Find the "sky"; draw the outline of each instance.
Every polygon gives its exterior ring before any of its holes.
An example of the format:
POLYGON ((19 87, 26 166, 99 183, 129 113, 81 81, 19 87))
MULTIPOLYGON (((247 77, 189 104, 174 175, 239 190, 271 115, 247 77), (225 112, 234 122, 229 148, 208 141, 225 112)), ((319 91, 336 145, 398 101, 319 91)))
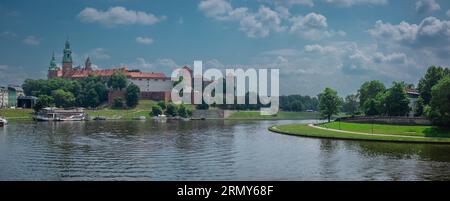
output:
POLYGON ((241 0, 61 0, 0 0, 0 85, 21 84, 24 79, 45 79, 53 51, 60 66, 65 40, 70 40, 75 66, 82 65, 88 55, 96 68, 103 69, 125 66, 147 72, 163 72, 169 76, 174 69, 185 65, 192 66, 195 60, 203 60, 204 69, 213 68, 280 68, 280 94, 318 95, 325 87, 333 87, 342 96, 356 92, 363 82, 376 79, 390 86, 393 80, 416 84, 429 65, 450 66, 450 1, 446 0, 241 0))

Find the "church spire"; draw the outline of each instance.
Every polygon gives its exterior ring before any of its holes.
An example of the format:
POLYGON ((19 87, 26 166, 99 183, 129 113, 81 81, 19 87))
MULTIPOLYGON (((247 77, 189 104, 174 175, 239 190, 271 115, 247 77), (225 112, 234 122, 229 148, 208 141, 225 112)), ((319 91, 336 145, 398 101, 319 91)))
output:
POLYGON ((63 66, 63 75, 64 77, 69 76, 73 68, 72 56, 72 52, 70 48, 70 44, 68 39, 67 38, 65 45, 65 47, 63 51, 63 62, 62 60, 63 66))
POLYGON ((89 58, 88 56, 85 62, 85 70, 90 71, 92 71, 92 64, 90 60, 90 56, 89 58))
POLYGON ((50 62, 49 70, 56 70, 57 68, 55 56, 54 51, 52 54, 52 58, 50 62))

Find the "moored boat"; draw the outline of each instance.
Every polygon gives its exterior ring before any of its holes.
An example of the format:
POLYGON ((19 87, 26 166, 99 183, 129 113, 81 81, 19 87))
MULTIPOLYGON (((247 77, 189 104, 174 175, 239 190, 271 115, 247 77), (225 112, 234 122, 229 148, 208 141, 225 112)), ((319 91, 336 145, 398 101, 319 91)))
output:
POLYGON ((6 125, 8 124, 6 123, 8 123, 6 119, 2 117, 0 117, 0 127, 2 127, 6 125))
POLYGON ((146 119, 146 117, 144 116, 139 116, 132 118, 135 120, 145 121, 146 119))
POLYGON ((166 123, 167 121, 167 116, 163 114, 161 115, 160 115, 153 117, 154 120, 159 123, 166 123))
POLYGON ((35 120, 40 121, 82 121, 87 120, 87 116, 84 111, 84 110, 80 108, 78 109, 66 110, 55 108, 45 108, 38 112, 39 113, 35 116, 35 120))

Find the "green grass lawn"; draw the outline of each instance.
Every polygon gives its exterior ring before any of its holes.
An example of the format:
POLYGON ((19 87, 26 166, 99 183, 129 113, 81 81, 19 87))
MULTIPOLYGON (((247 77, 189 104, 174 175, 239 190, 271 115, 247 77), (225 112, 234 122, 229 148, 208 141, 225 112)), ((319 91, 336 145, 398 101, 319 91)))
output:
MULTIPOLYGON (((148 100, 140 100, 138 105, 134 108, 130 109, 116 109, 106 108, 98 110, 86 110, 86 111, 91 118, 98 116, 101 116, 106 117, 110 119, 117 119, 119 118, 123 120, 130 120, 134 118, 135 117, 144 116, 148 119, 149 118, 151 118, 150 111, 151 113, 152 106, 156 105, 159 102, 148 100)), ((185 105, 187 109, 193 109, 192 105, 185 105)))
MULTIPOLYGON (((356 140, 386 141, 399 142, 409 142, 432 143, 450 143, 450 135, 449 131, 429 126, 428 128, 421 126, 417 128, 414 126, 402 126, 404 127, 394 126, 378 125, 380 129, 377 133, 378 134, 400 135, 398 136, 386 136, 364 135, 345 133, 323 130, 307 126, 308 125, 280 125, 271 127, 268 129, 274 132, 291 135, 308 137, 325 138, 337 139, 356 140), (417 133, 414 135, 407 135, 402 131, 408 131, 413 129, 417 131, 421 131, 421 133, 417 133), (385 131, 389 130, 389 127, 393 129, 389 132, 381 133, 383 126, 385 131), (433 130, 434 132, 433 136, 426 132, 433 130), (422 137, 426 138, 416 138, 413 136, 422 137), (396 132, 392 131, 392 130, 396 130, 396 132), (412 137, 405 137, 410 136, 412 137)), ((350 125, 346 125, 350 131, 364 132, 371 133, 365 125, 354 125, 354 128, 350 125), (359 127, 362 130, 355 130, 359 127)), ((333 123, 329 124, 329 128, 333 128, 336 124, 333 123)), ((345 128, 341 123, 341 129, 345 128)))
MULTIPOLYGON (((410 136, 433 137, 450 137, 450 130, 432 126, 407 126, 393 125, 389 125, 373 124, 373 133, 380 134, 386 134, 399 135, 410 136)), ((372 133, 372 124, 347 123, 343 122, 340 123, 338 122, 329 123, 320 125, 321 127, 342 130, 358 132, 367 133, 372 133)))
POLYGON ((157 104, 157 102, 149 100, 140 100, 138 105, 134 108, 130 109, 115 109, 107 108, 96 110, 86 110, 87 114, 91 117, 101 116, 106 117, 110 119, 118 119, 129 120, 139 116, 144 116, 147 118, 151 118, 150 114, 152 106, 157 104))
POLYGON ((0 116, 4 117, 9 120, 32 120, 33 114, 34 111, 31 109, 0 109, 0 116))
POLYGON ((233 113, 226 119, 249 119, 254 120, 252 119, 259 120, 299 120, 312 119, 316 119, 320 118, 320 114, 319 113, 311 112, 280 112, 277 114, 273 116, 262 116, 259 111, 238 111, 233 113))

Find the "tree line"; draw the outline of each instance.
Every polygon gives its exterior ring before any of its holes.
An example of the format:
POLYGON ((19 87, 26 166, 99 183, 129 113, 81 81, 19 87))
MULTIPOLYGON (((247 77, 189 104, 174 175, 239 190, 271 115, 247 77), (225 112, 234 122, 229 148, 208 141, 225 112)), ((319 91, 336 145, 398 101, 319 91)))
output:
POLYGON ((338 114, 338 112, 342 111, 350 115, 383 116, 406 116, 409 112, 413 111, 416 116, 425 116, 437 125, 446 126, 450 126, 450 70, 446 68, 431 66, 420 80, 416 89, 413 84, 407 84, 403 82, 394 82, 390 88, 386 88, 384 84, 377 80, 370 81, 363 83, 357 93, 346 96, 345 100, 338 96, 337 92, 330 88, 326 88, 322 93, 318 95, 319 99, 319 108, 323 115, 330 120, 332 115, 338 114), (418 98, 414 107, 410 108, 410 100, 406 89, 416 90, 419 92, 418 98))
POLYGON ((37 111, 45 107, 54 107, 68 108, 75 107, 96 108, 108 101, 108 92, 111 90, 121 90, 125 89, 125 102, 118 103, 114 99, 114 106, 129 107, 134 107, 138 104, 138 100, 140 91, 139 87, 129 82, 124 74, 120 72, 116 72, 108 79, 98 76, 90 76, 74 80, 69 80, 61 78, 55 78, 47 80, 40 79, 38 80, 28 79, 24 81, 22 87, 26 95, 39 97, 34 109, 37 111))

